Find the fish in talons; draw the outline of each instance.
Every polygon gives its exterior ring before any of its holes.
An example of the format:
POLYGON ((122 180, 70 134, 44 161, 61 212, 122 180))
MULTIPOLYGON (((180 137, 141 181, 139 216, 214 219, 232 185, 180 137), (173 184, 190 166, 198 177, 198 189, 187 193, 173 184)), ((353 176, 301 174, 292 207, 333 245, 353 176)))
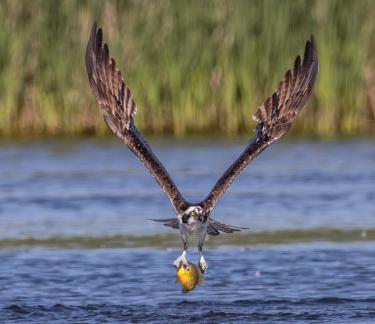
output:
POLYGON ((197 266, 192 263, 188 261, 185 263, 181 263, 181 264, 177 269, 176 271, 177 275, 176 282, 180 283, 182 287, 182 293, 187 293, 193 290, 198 285, 202 285, 204 281, 203 273, 198 268, 197 266))

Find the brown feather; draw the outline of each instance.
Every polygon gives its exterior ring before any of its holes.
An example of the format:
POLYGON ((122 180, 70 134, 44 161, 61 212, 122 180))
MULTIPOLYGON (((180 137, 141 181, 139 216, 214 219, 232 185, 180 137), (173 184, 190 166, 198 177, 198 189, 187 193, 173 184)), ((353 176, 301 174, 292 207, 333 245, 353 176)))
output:
POLYGON ((187 203, 184 199, 169 175, 161 163, 154 154, 146 141, 138 131, 133 122, 133 117, 136 113, 137 107, 131 92, 122 78, 121 73, 116 67, 115 60, 110 57, 109 50, 107 44, 103 44, 102 30, 94 24, 92 28, 89 41, 87 46, 85 59, 87 72, 90 85, 97 100, 103 112, 104 119, 112 131, 127 144, 130 149, 143 163, 157 182, 166 193, 175 209, 179 212, 186 208, 187 203))
POLYGON ((200 203, 208 215, 216 203, 244 168, 257 156, 266 148, 280 138, 287 132, 295 118, 303 108, 306 102, 311 95, 316 79, 318 71, 318 62, 314 39, 311 35, 311 39, 306 43, 303 63, 298 55, 294 62, 293 69, 286 72, 284 79, 280 82, 276 91, 268 98, 264 102, 253 115, 253 119, 258 123, 256 129, 256 135, 250 142, 243 152, 237 159, 225 172, 215 185, 207 197, 200 203))

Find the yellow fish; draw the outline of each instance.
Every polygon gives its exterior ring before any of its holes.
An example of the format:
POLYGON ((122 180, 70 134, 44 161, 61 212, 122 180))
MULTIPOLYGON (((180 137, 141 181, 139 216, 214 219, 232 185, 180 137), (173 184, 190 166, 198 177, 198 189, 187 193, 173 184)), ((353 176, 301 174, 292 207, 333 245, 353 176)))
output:
POLYGON ((197 266, 190 262, 188 262, 187 265, 182 264, 177 270, 177 277, 176 282, 180 282, 182 286, 182 291, 183 293, 187 293, 192 290, 198 285, 202 284, 204 280, 202 273, 200 271, 197 266))

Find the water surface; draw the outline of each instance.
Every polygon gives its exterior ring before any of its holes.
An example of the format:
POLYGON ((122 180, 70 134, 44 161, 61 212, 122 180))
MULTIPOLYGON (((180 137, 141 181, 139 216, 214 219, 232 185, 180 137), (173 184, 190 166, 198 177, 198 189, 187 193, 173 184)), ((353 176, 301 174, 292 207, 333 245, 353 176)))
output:
MULTIPOLYGON (((212 216, 221 221, 250 228, 240 234, 222 235, 208 239, 206 255, 209 266, 205 284, 189 294, 181 295, 171 263, 179 254, 180 243, 175 231, 147 219, 174 216, 173 210, 163 193, 141 164, 120 142, 81 141, 2 144, 0 149, 0 320, 30 323, 76 321, 96 322, 193 321, 267 321, 370 322, 375 314, 375 261, 375 143, 367 140, 340 142, 284 142, 274 145, 253 162, 241 175, 216 206, 212 216)), ((182 192, 189 201, 199 201, 206 195, 224 170, 242 150, 244 141, 180 141, 152 141, 152 145, 182 192)), ((197 260, 196 251, 192 251, 188 257, 193 261, 197 260)))

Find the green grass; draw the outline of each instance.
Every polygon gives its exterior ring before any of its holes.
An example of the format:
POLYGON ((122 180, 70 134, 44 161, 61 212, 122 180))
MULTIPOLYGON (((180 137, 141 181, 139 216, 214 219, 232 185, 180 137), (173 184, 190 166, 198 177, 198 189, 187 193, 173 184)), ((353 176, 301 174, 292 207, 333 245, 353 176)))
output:
POLYGON ((374 31, 375 1, 367 0, 309 0, 169 1, 101 1, 5 0, 0 3, 0 136, 106 134, 107 130, 94 97, 88 85, 84 63, 84 52, 92 22, 97 21, 104 30, 104 37, 136 99, 138 110, 135 122, 144 133, 181 136, 199 133, 223 133, 234 135, 251 132, 254 126, 250 116, 261 102, 272 93, 297 54, 303 54, 304 43, 312 33, 317 39, 320 71, 314 95, 308 106, 293 128, 294 133, 325 137, 375 134, 375 40, 374 31))

